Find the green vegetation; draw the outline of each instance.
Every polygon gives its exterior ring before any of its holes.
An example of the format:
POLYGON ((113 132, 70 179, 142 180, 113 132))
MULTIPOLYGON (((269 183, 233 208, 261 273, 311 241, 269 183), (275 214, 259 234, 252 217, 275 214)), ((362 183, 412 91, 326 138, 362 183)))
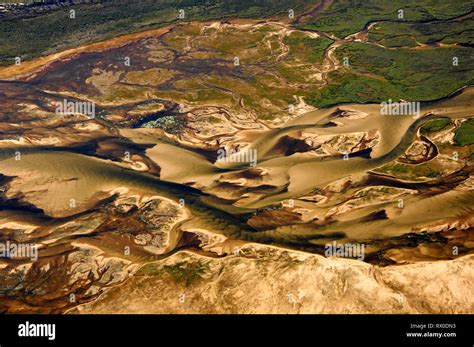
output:
POLYGON ((465 146, 474 144, 474 118, 470 118, 462 123, 456 131, 455 134, 454 139, 454 143, 459 146, 465 146))
POLYGON ((201 261, 193 262, 182 261, 173 265, 166 265, 163 267, 164 271, 173 277, 176 282, 184 282, 186 286, 188 286, 194 283, 202 277, 208 270, 208 266, 200 262, 201 261))
POLYGON ((420 177, 437 178, 442 176, 442 173, 440 172, 441 168, 436 167, 438 163, 424 163, 416 165, 411 165, 399 163, 390 163, 374 171, 390 174, 399 178, 407 180, 411 180, 415 181, 420 180, 420 177))
POLYGON ((405 21, 409 22, 422 21, 426 21, 436 19, 446 19, 462 15, 472 10, 472 3, 461 0, 456 0, 444 2, 425 0, 418 1, 416 0, 340 0, 333 2, 313 19, 307 23, 302 25, 307 29, 328 32, 340 37, 344 37, 359 31, 363 29, 368 22, 376 20, 405 21), (403 19, 399 20, 397 11, 403 8, 403 19))
POLYGON ((462 20, 454 21, 439 21, 423 23, 387 22, 378 24, 369 31, 369 40, 377 42, 388 47, 412 46, 416 45, 416 41, 425 44, 431 44, 437 42, 448 44, 454 43, 463 44, 474 44, 474 17, 462 20))
POLYGON ((336 51, 337 57, 341 62, 345 56, 349 59, 349 67, 344 67, 330 74, 331 84, 320 90, 313 92, 308 101, 319 108, 343 102, 379 102, 391 98, 392 100, 425 101, 441 98, 466 85, 474 84, 474 61, 472 57, 472 48, 438 48, 418 50, 403 49, 393 50, 380 47, 365 43, 351 43, 341 46, 336 51), (457 57, 459 62, 457 66, 453 65, 453 57, 457 57))
POLYGON ((312 62, 320 61, 323 57, 325 49, 335 41, 322 36, 315 38, 308 37, 308 36, 301 32, 295 32, 285 38, 283 42, 288 46, 290 51, 288 57, 291 59, 298 58, 312 62))
POLYGON ((438 120, 433 120, 428 122, 421 127, 421 132, 425 134, 433 133, 441 130, 445 128, 452 123, 449 119, 440 119, 438 120))
MULTIPOLYGON (((86 3, 46 10, 40 15, 29 14, 21 17, 3 18, 0 23, 0 65, 14 64, 13 59, 18 56, 25 60, 38 56, 51 53, 90 42, 99 41, 117 36, 159 27, 178 20, 178 10, 184 9, 186 21, 193 20, 201 21, 213 19, 222 19, 234 17, 257 18, 281 15, 287 15, 289 6, 286 0, 162 0, 158 1, 121 1, 118 5, 113 2, 95 3, 86 3), (75 9, 75 19, 70 18, 70 9, 75 9)), ((300 11, 313 1, 307 0, 293 0, 291 6, 296 11, 300 11)))
POLYGON ((415 47, 417 46, 417 42, 411 37, 406 35, 401 35, 397 36, 385 38, 384 38, 377 43, 379 43, 387 47, 415 47))
POLYGON ((387 100, 391 98, 394 100, 400 99, 401 95, 398 91, 396 87, 392 86, 384 81, 351 73, 345 73, 337 71, 329 75, 332 80, 331 84, 322 89, 314 91, 307 99, 308 103, 318 107, 326 107, 342 103, 361 102, 377 102, 383 100, 387 100))

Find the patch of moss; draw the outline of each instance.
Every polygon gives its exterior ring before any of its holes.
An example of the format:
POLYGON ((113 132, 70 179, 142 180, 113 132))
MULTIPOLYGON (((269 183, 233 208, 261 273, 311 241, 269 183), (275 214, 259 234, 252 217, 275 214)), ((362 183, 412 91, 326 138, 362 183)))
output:
POLYGON ((449 119, 441 119, 439 120, 433 120, 428 122, 422 126, 421 131, 422 133, 427 134, 436 132, 441 130, 445 128, 452 123, 449 119))
POLYGON ((459 128, 455 131, 454 139, 454 143, 458 146, 464 146, 474 144, 474 118, 470 118, 462 123, 459 128))

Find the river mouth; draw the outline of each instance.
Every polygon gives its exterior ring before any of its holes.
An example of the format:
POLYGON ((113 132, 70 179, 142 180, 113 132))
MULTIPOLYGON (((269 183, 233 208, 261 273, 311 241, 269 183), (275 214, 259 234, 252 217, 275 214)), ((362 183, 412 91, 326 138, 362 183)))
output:
MULTIPOLYGON (((459 119, 458 112, 450 113, 447 107, 443 115, 431 114, 416 120, 411 117, 396 118, 405 124, 400 129, 398 144, 392 137, 387 145, 379 141, 376 146, 379 152, 369 148, 344 156, 307 156, 313 149, 307 146, 294 151, 276 155, 272 147, 279 148, 283 138, 286 147, 299 144, 288 140, 305 132, 327 136, 347 132, 360 132, 370 124, 383 133, 384 123, 376 124, 383 116, 375 115, 349 122, 342 119, 333 127, 318 127, 317 122, 324 124, 329 111, 324 110, 301 117, 307 121, 319 119, 316 123, 302 124, 265 132, 254 140, 253 149, 262 154, 255 169, 240 163, 210 162, 197 150, 182 145, 176 146, 169 142, 152 143, 153 137, 146 138, 140 143, 141 134, 153 134, 156 130, 141 129, 125 142, 118 142, 98 155, 105 142, 104 138, 76 147, 61 147, 45 149, 30 147, 2 149, 0 164, 1 173, 12 178, 2 184, 6 187, 4 209, 30 213, 41 212, 49 218, 72 218, 110 203, 109 194, 122 187, 128 190, 162 196, 178 203, 182 200, 195 214, 207 217, 221 215, 233 226, 233 232, 224 234, 243 239, 275 244, 321 254, 325 246, 320 241, 360 240, 374 248, 367 261, 374 262, 385 252, 389 251, 391 242, 395 250, 402 245, 412 244, 410 231, 419 227, 420 220, 414 219, 411 226, 395 227, 396 220, 403 216, 387 216, 386 210, 370 204, 358 210, 356 219, 321 225, 318 218, 306 222, 296 207, 284 207, 287 200, 298 199, 301 208, 310 206, 301 197, 317 191, 323 194, 327 184, 344 178, 364 174, 393 161, 405 153, 415 139, 418 129, 429 122, 445 118, 459 119), (116 146, 132 150, 126 145, 135 143, 134 154, 159 166, 161 179, 123 166, 122 158, 110 156, 116 146), (226 197, 218 191, 241 192, 259 197, 248 202, 237 196, 226 197), (237 186, 232 183, 234 179, 247 180, 247 184, 264 178, 266 186, 237 186), (195 171, 179 170, 173 175, 170 170, 183 161, 194 167, 195 171), (266 218, 277 218, 284 210, 291 218, 286 222, 269 223, 266 218), (385 224, 386 235, 382 236, 376 229, 367 228, 371 223, 378 225, 382 220, 385 224), (351 236, 360 223, 366 226, 366 232, 355 237, 351 236), (76 203, 75 208, 66 208, 72 195, 76 203), (291 230, 297 227, 301 230, 285 235, 285 229, 291 230), (311 172, 318 172, 318 179, 311 175, 303 176, 311 172), (50 177, 46 183, 40 183, 43 176, 50 177), (275 172, 272 176, 261 176, 265 172, 275 172), (286 185, 279 177, 288 177, 286 185), (380 153, 380 148, 390 149, 385 153, 380 153), (17 153, 22 156, 20 160, 14 160, 17 153), (365 208, 367 216, 362 215, 365 208), (375 247, 382 242, 384 246, 375 247)), ((436 187, 448 194, 448 188, 462 184, 468 177, 465 171, 458 171, 434 184, 409 182, 388 176, 372 175, 365 181, 350 183, 339 195, 345 196, 344 190, 356 190, 360 187, 390 187, 423 195, 436 187)), ((358 112, 373 113, 373 105, 356 105, 358 112)), ((313 213, 328 211, 328 207, 312 205, 313 213)), ((423 207, 423 199, 415 199, 413 203, 423 207)), ((428 244, 445 242, 434 236, 437 242, 428 239, 428 244)), ((472 195, 464 194, 463 200, 471 201, 472 195)), ((460 212, 466 207, 464 202, 458 205, 460 212)), ((456 207, 450 206, 451 214, 456 215, 456 207)), ((381 264, 393 263, 382 257, 381 264)), ((436 109, 439 104, 429 104, 436 109)), ((379 206, 389 206, 388 201, 379 206)), ((453 97, 464 97, 462 93, 453 97)), ((472 93, 468 88, 464 93, 472 93)), ((451 102, 447 99, 439 102, 451 102)))

